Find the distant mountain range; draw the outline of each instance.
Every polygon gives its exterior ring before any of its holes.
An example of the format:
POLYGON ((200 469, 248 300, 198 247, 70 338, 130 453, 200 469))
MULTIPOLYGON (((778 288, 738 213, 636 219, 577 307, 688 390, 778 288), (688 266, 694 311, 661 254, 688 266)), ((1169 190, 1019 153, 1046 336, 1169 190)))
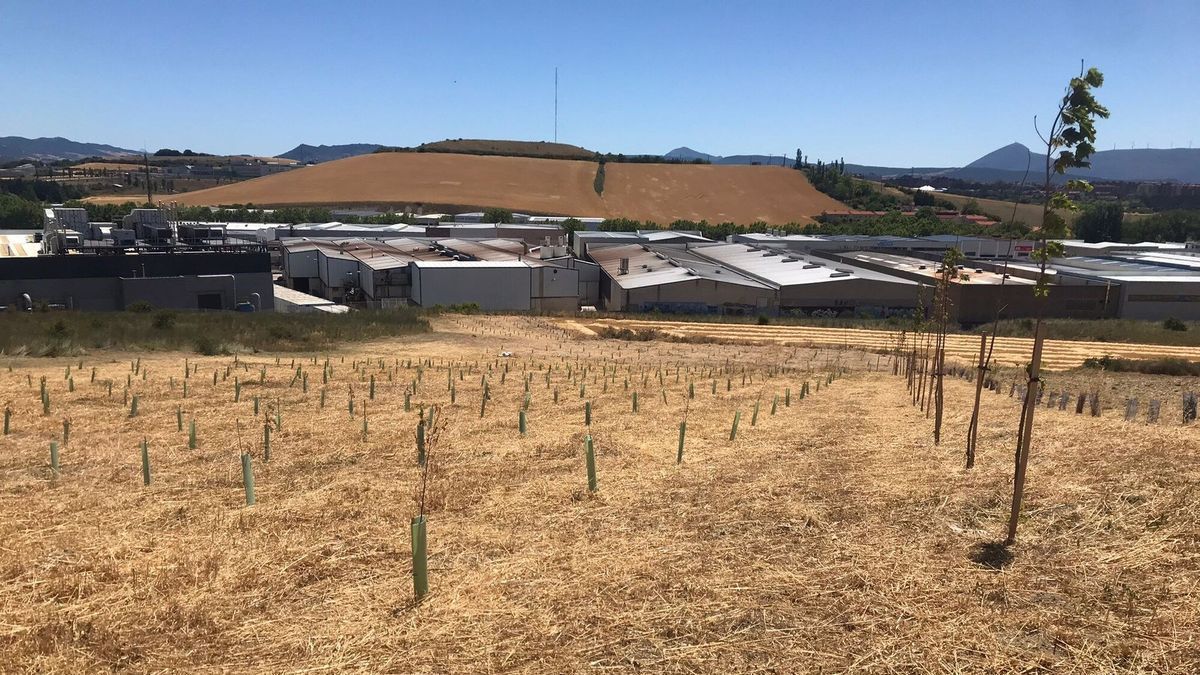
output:
MULTIPOLYGON (((1038 182, 1044 171, 1044 156, 1039 156, 1020 143, 1012 143, 985 155, 963 167, 894 167, 846 164, 848 172, 876 179, 908 175, 947 178, 980 182, 1038 182)), ((1090 169, 1073 171, 1068 176, 1100 180, 1200 182, 1200 149, 1158 149, 1102 150, 1092 156, 1090 169)), ((17 136, 0 137, 0 163, 24 160, 56 161, 63 160, 79 160, 92 157, 109 158, 140 154, 140 151, 103 144, 79 142, 60 137, 31 139, 17 136)), ((372 153, 384 146, 378 144, 357 143, 337 145, 299 145, 278 157, 303 162, 318 163, 372 153)), ((721 156, 701 152, 688 147, 679 147, 665 154, 667 158, 683 161, 701 160, 722 165, 741 165, 754 164, 791 166, 795 156, 753 154, 721 156)), ((498 147, 511 143, 500 141, 468 141, 475 144, 489 143, 498 147)), ((431 148, 440 144, 426 144, 431 148)))
MULTIPOLYGON (((1095 180, 1146 181, 1175 181, 1185 183, 1200 183, 1200 149, 1163 149, 1101 150, 1091 156, 1091 168, 1071 170, 1066 176, 1095 180)), ((979 182, 1042 182, 1045 170, 1045 157, 1035 153, 1022 144, 1014 142, 989 153, 961 168, 883 167, 846 164, 847 171, 870 177, 881 178, 908 175, 940 177, 979 182)))
POLYGON ((358 143, 356 144, 328 145, 315 146, 306 144, 301 144, 287 152, 276 157, 307 163, 316 163, 346 158, 371 153, 384 146, 377 144, 358 143))
POLYGON ((684 146, 673 150, 662 155, 667 158, 682 161, 704 160, 713 164, 730 165, 749 165, 753 164, 787 166, 791 166, 794 162, 794 157, 749 154, 745 155, 719 156, 700 152, 684 146))
MULTIPOLYGON (((887 178, 905 175, 940 177, 979 182, 1039 182, 1045 171, 1045 158, 1034 153, 1023 144, 1014 142, 987 154, 963 167, 889 167, 846 163, 847 172, 871 178, 887 178)), ((1200 149, 1139 149, 1098 151, 1091 158, 1092 168, 1072 171, 1068 176, 1097 180, 1146 181, 1176 181, 1186 183, 1200 183, 1200 149)), ((683 160, 703 159, 716 164, 771 164, 791 166, 795 157, 754 155, 716 156, 682 147, 671 151, 665 156, 683 160)))
POLYGON ((0 163, 26 159, 44 161, 77 160, 92 157, 100 157, 109 158, 141 154, 137 151, 103 144, 77 142, 60 137, 32 139, 16 136, 0 137, 0 163))

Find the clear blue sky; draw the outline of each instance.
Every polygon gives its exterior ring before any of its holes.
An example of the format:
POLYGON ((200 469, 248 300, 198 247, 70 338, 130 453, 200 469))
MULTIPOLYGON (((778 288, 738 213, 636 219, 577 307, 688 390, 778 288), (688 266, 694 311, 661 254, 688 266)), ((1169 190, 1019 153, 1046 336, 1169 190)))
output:
POLYGON ((365 142, 406 145, 450 137, 550 140, 553 135, 553 71, 560 68, 559 140, 603 151, 660 153, 681 145, 716 154, 806 152, 811 159, 844 157, 850 162, 900 166, 960 165, 1013 140, 1033 144, 1032 115, 1048 114, 1082 57, 1105 72, 1108 81, 1099 96, 1114 113, 1100 128, 1100 147, 1200 145, 1200 52, 1196 42, 1200 2, 762 2, 422 2, 166 0, 153 2, 0 0, 0 135, 57 136, 134 148, 183 147, 215 153, 279 154, 298 144, 365 142), (1091 17, 1089 26, 1072 26, 1076 17, 1091 17))

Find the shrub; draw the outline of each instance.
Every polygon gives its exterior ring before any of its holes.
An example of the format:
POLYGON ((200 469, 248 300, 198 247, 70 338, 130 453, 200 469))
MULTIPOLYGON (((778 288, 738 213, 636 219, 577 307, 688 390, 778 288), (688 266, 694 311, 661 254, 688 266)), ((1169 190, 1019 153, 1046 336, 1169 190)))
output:
POLYGON ((176 317, 174 313, 169 311, 162 311, 155 314, 152 324, 155 329, 162 330, 169 330, 175 327, 176 317))
POLYGON ((149 313, 153 311, 153 307, 148 301, 137 301, 132 303, 131 303, 126 307, 126 311, 137 313, 149 313))
POLYGON ((1200 362, 1194 362, 1176 358, 1143 359, 1145 360, 1117 358, 1107 355, 1097 358, 1089 358, 1084 361, 1084 367, 1098 369, 1113 372, 1131 372, 1135 373, 1180 376, 1200 376, 1200 362))
POLYGON ((1184 332, 1188 330, 1187 325, 1182 321, 1174 317, 1170 317, 1163 321, 1163 328, 1167 330, 1184 332))
POLYGON ((215 339, 208 335, 201 335, 196 338, 194 345, 195 351, 200 354, 206 356, 213 356, 226 354, 227 350, 215 339))
POLYGON ((765 315, 759 315, 757 318, 757 325, 769 325, 770 321, 769 317, 765 315))

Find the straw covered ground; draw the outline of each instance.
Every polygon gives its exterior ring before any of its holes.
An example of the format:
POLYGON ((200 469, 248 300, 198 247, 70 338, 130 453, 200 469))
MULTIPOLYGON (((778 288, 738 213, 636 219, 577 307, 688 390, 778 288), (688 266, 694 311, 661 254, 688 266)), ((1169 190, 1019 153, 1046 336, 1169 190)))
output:
MULTIPOLYGON (((776 344, 794 347, 805 346, 861 349, 876 352, 893 351, 905 335, 900 330, 888 330, 792 325, 753 325, 683 321, 598 318, 594 319, 563 319, 559 321, 561 327, 594 337, 602 329, 627 329, 633 331, 657 331, 674 338, 691 341, 728 341, 750 344, 776 344)), ((1176 358, 1196 359, 1200 353, 1200 348, 1195 345, 1172 345, 1047 339, 1043 354, 1043 367, 1049 370, 1065 370, 1080 366, 1086 358, 1108 356, 1132 359, 1176 358)), ((992 357, 996 364, 1004 367, 1023 366, 1029 363, 1033 340, 1021 337, 997 337, 992 357)), ((978 359, 980 336, 951 334, 947 338, 946 350, 949 359, 972 361, 978 359)))
POLYGON ((1200 429, 1178 422, 1177 381, 1142 375, 1129 382, 1164 395, 1163 418, 1156 424, 1038 409, 1024 516, 1016 546, 998 547, 1008 512, 1018 402, 1004 391, 984 394, 978 467, 964 472, 962 456, 973 385, 948 378, 945 439, 935 448, 929 422, 883 356, 849 349, 596 340, 536 318, 445 317, 427 335, 356 345, 332 354, 221 357, 97 352, 82 359, 0 359, 0 399, 12 410, 11 433, 0 437, 0 671, 411 672, 649 672, 1196 671, 1200 666, 1200 429), (429 595, 414 603, 409 528, 421 479, 414 442, 419 404, 440 404, 428 466, 429 595), (589 493, 583 452, 585 401, 591 402, 599 490, 589 493), (258 504, 245 506, 240 455, 251 453, 258 504), (261 427, 279 411, 269 462, 264 462, 261 427), (139 443, 147 439, 153 482, 143 486, 139 443), (530 393, 527 436, 517 430, 527 380, 530 393), (678 424, 687 415, 684 458, 677 464, 678 424), (49 467, 49 442, 61 443, 59 472, 49 467), (420 371, 420 383, 406 412, 403 393, 420 371), (140 406, 132 418, 125 400, 126 379, 140 406), (50 412, 43 415, 39 378, 45 376, 50 412), (492 397, 480 418, 483 375, 492 397), (194 418, 198 448, 188 449, 188 427, 194 418), (737 439, 729 441, 735 410, 741 413, 737 439))

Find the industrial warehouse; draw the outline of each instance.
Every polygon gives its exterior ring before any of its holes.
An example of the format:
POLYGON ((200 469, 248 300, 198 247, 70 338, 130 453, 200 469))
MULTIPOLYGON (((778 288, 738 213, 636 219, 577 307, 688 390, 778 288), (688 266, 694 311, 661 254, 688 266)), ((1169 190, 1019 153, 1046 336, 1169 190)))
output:
POLYGON ((1052 290, 1044 304, 1034 298, 1037 265, 1029 259, 1036 242, 984 237, 935 236, 919 237, 785 235, 771 232, 735 234, 726 241, 710 241, 697 232, 670 230, 602 231, 600 218, 575 218, 584 228, 568 234, 561 228, 565 217, 519 216, 514 223, 485 223, 481 213, 419 216, 413 224, 363 225, 336 223, 198 223, 173 221, 168 210, 136 209, 115 223, 91 223, 84 209, 47 208, 43 231, 6 234, 0 254, 0 306, 16 309, 121 310, 136 304, 178 309, 307 312, 342 312, 373 307, 475 308, 496 312, 573 313, 581 309, 641 313, 883 317, 928 309, 944 253, 955 247, 966 258, 950 289, 955 320, 966 325, 988 322, 1000 307, 1002 317, 1049 316, 1086 319, 1200 320, 1200 246, 1195 244, 1063 242, 1067 254, 1047 267, 1052 290))

